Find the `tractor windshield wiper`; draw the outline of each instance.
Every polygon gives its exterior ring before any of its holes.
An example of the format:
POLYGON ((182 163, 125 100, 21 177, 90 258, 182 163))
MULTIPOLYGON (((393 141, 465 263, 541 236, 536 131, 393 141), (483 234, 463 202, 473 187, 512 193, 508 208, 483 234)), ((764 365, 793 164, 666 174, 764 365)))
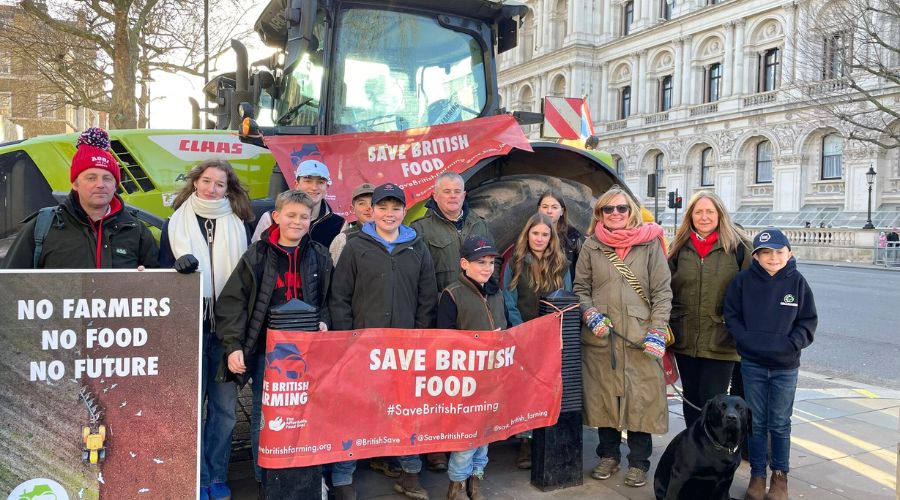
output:
POLYGON ((277 125, 287 125, 296 115, 299 110, 304 106, 305 106, 315 99, 312 97, 307 97, 302 100, 297 104, 290 108, 276 120, 277 125))

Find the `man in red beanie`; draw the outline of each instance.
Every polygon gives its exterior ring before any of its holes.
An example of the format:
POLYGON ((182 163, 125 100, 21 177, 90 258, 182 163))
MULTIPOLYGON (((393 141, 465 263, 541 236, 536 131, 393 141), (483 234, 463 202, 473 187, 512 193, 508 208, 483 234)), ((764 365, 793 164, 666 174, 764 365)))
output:
POLYGON ((70 177, 72 189, 68 197, 56 207, 43 209, 28 220, 9 249, 3 267, 11 269, 40 268, 60 269, 157 267, 158 247, 150 231, 124 208, 124 204, 115 192, 120 180, 119 164, 109 151, 109 136, 102 128, 89 128, 82 133, 77 142, 77 151, 72 161, 70 177))

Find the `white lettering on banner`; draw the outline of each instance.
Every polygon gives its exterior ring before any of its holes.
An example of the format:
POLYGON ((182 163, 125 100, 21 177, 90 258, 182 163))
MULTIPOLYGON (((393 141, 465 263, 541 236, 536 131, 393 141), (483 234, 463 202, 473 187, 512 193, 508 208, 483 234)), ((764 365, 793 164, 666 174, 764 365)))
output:
POLYGON ((407 371, 411 370, 418 371, 425 371, 425 357, 426 351, 423 349, 397 349, 389 348, 384 350, 383 357, 381 349, 374 349, 370 351, 370 370, 395 370, 399 369, 407 371), (398 368, 398 358, 400 363, 398 368))
POLYGON ((439 171, 446 165, 442 159, 434 156, 462 150, 470 147, 467 134, 461 134, 448 137, 441 137, 408 143, 391 145, 387 144, 370 146, 366 149, 369 163, 386 161, 407 160, 407 152, 411 158, 422 160, 412 161, 403 161, 400 165, 403 177, 418 176, 439 171))

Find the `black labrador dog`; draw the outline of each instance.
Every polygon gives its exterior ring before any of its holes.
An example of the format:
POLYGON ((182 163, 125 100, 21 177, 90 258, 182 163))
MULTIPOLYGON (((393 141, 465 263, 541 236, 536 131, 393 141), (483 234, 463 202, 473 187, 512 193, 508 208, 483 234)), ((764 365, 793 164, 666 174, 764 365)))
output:
POLYGON ((737 396, 719 395, 706 402, 700 418, 674 438, 667 447, 657 466, 654 479, 654 487, 657 500, 695 500, 699 499, 728 500, 730 487, 735 473, 742 460, 738 448, 750 431, 751 420, 749 408, 743 399, 737 396))

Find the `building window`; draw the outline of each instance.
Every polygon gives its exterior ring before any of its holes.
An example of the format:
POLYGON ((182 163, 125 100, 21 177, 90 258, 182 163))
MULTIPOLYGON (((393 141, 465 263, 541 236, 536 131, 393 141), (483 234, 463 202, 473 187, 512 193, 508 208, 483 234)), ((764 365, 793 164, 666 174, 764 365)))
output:
POLYGON ((673 79, 671 75, 667 75, 662 78, 660 82, 659 101, 659 112, 667 111, 672 107, 673 84, 673 79))
POLYGON ((671 20, 674 6, 674 0, 661 0, 660 11, 660 17, 665 20, 671 20))
POLYGON ((621 178, 624 176, 625 166, 624 161, 621 157, 617 157, 615 160, 615 167, 616 173, 619 178, 621 178))
POLYGON ((844 63, 846 55, 846 51, 844 41, 844 35, 841 33, 835 33, 825 38, 824 42, 823 79, 839 78, 844 76, 844 63))
POLYGON ((842 161, 843 141, 841 137, 836 134, 828 134, 823 139, 823 145, 821 167, 821 180, 838 179, 842 178, 842 161))
POLYGON ((719 100, 720 96, 722 73, 722 67, 720 62, 712 65, 707 69, 707 73, 705 93, 705 98, 704 102, 710 103, 719 100))
POLYGON ((757 145, 756 152, 756 183, 771 183, 773 178, 772 165, 772 147, 770 141, 764 140, 757 145))
POLYGON ((623 11, 623 22, 622 31, 624 37, 630 34, 631 28, 634 18, 634 1, 629 1, 624 4, 623 11))
POLYGON ((11 55, 7 52, 0 52, 0 74, 11 74, 11 55))
POLYGON ((625 119, 630 116, 631 106, 631 86, 626 86, 621 89, 620 94, 620 106, 619 119, 625 119))
POLYGON ((764 52, 760 59, 760 68, 759 91, 764 92, 776 90, 779 84, 780 76, 780 52, 778 48, 773 48, 764 52))
POLYGON ((58 106, 56 101, 56 97, 52 94, 37 94, 37 117, 45 119, 56 119, 58 115, 57 112, 58 106))
POLYGON ((713 171, 712 151, 711 147, 706 147, 701 154, 701 186, 714 186, 713 174, 712 169, 713 171))
POLYGON ((664 156, 662 153, 658 153, 655 158, 655 168, 657 188, 664 186, 663 179, 664 181, 664 165, 663 167, 664 156))
POLYGON ((0 92, 0 116, 8 117, 12 116, 12 96, 11 92, 0 92))

